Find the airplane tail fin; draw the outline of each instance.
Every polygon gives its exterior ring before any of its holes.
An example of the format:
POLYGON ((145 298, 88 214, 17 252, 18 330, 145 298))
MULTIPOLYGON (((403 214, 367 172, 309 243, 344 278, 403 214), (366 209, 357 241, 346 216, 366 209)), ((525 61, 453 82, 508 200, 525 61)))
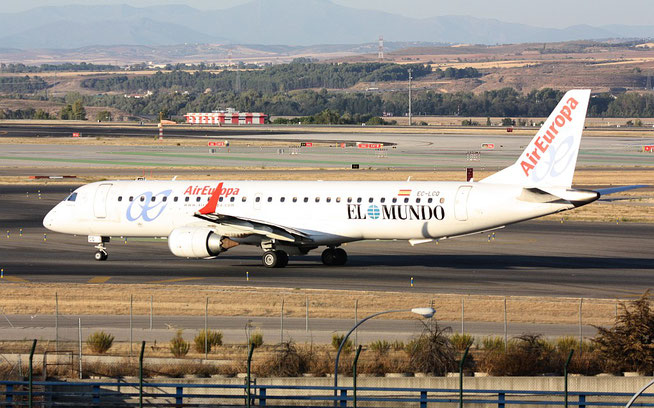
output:
POLYGON ((558 187, 567 188, 571 187, 587 110, 590 98, 590 90, 570 90, 564 96, 536 135, 527 146, 517 161, 512 165, 480 181, 484 183, 505 184, 516 184, 528 187, 558 187))

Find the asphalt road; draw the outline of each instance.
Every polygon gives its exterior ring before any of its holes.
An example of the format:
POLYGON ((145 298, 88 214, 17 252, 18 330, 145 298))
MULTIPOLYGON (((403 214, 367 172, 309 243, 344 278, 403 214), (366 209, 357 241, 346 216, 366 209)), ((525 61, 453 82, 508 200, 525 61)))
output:
POLYGON ((190 260, 173 257, 164 241, 115 241, 109 244, 109 261, 97 262, 93 260, 94 250, 84 237, 74 237, 48 232, 41 225, 42 218, 48 210, 67 195, 70 187, 51 185, 40 188, 41 199, 34 186, 0 186, 0 267, 4 268, 5 281, 54 282, 87 282, 97 276, 109 277, 105 284, 169 282, 197 285, 244 285, 246 271, 250 276, 249 285, 271 287, 414 291, 441 293, 591 297, 623 297, 641 293, 654 285, 654 227, 648 224, 614 223, 564 223, 535 221, 513 225, 497 232, 493 241, 485 234, 412 247, 403 241, 362 242, 346 245, 351 261, 344 267, 326 267, 320 263, 318 250, 302 258, 293 258, 286 269, 266 269, 261 264, 257 248, 236 248, 213 260, 190 260), (410 277, 414 277, 415 287, 410 287, 410 277))

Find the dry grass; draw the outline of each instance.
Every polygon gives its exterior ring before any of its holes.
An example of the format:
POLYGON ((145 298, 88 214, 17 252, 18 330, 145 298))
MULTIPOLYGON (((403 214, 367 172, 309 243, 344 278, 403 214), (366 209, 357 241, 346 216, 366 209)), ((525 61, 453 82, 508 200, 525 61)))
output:
MULTIPOLYGON (((145 315, 149 313, 150 294, 154 297, 156 313, 160 315, 204 315, 204 296, 209 296, 209 314, 216 316, 278 316, 283 298, 287 317, 305 317, 305 298, 309 298, 311 316, 325 318, 351 318, 353 299, 358 299, 359 315, 365 315, 384 309, 403 309, 407 306, 424 306, 434 302, 438 319, 448 321, 460 319, 462 298, 465 302, 466 318, 472 321, 503 322, 503 297, 499 296, 431 294, 427 293, 300 289, 209 286, 161 285, 144 284, 123 285, 5 283, 0 286, 0 296, 3 300, 3 312, 9 314, 53 314, 55 291, 59 297, 59 312, 63 314, 128 315, 130 294, 134 295, 134 315, 145 315)), ((507 298, 509 321, 531 323, 558 323, 573 324, 577 322, 579 299, 512 296, 507 298)), ((616 299, 589 299, 584 301, 584 322, 588 324, 611 324, 614 318, 616 299)), ((413 314, 393 314, 394 319, 414 319, 413 314)))

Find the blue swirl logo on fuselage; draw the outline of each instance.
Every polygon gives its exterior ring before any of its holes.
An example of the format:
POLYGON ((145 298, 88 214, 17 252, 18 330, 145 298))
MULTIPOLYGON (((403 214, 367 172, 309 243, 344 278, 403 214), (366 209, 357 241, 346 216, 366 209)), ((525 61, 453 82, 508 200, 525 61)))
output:
POLYGON ((378 206, 374 205, 370 205, 367 210, 368 217, 371 219, 377 219, 380 217, 381 213, 380 209, 378 206))
POLYGON ((145 192, 133 198, 135 199, 128 205, 126 216, 127 220, 132 221, 136 221, 141 218, 146 222, 151 222, 158 218, 164 211, 167 205, 167 197, 169 197, 173 190, 168 189, 155 194, 151 192, 145 192), (163 197, 166 197, 166 201, 164 201, 163 197))

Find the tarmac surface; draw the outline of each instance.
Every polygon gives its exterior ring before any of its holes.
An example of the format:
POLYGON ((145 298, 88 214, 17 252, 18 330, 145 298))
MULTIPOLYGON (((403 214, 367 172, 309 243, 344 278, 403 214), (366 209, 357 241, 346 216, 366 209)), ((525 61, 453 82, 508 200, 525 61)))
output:
POLYGON ((407 291, 442 293, 592 297, 613 298, 640 294, 654 286, 654 229, 651 224, 615 223, 525 222, 497 231, 494 241, 482 234, 412 247, 405 241, 365 241, 344 246, 351 258, 345 267, 326 267, 320 263, 320 251, 314 251, 305 257, 293 258, 285 269, 267 269, 261 265, 259 248, 238 247, 213 260, 188 260, 172 256, 164 240, 114 240, 108 245, 109 261, 94 262, 92 245, 86 242, 86 237, 57 234, 46 230, 41 224, 43 216, 74 187, 59 185, 37 186, 0 185, 0 266, 4 271, 4 282, 68 282, 85 283, 101 277, 104 284, 127 283, 246 285, 272 287, 407 291), (249 283, 244 279, 247 271, 250 277, 249 283), (410 287, 411 276, 416 284, 410 287))

